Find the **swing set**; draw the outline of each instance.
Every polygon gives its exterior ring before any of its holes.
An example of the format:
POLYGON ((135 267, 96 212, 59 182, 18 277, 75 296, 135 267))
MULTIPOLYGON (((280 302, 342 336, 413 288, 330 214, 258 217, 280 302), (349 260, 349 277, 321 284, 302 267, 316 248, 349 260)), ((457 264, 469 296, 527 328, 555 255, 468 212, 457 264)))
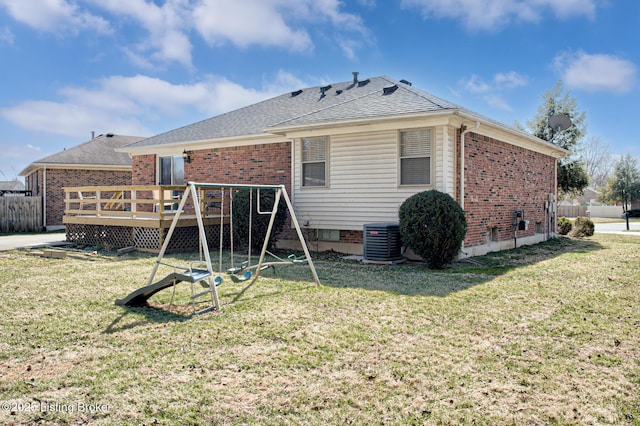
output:
POLYGON ((223 263, 223 254, 225 211, 228 212, 230 239, 230 265, 225 274, 234 282, 250 281, 249 287, 259 278, 260 272, 270 267, 275 269, 275 265, 288 265, 303 264, 308 265, 316 285, 321 285, 292 205, 284 185, 262 185, 201 183, 189 182, 182 196, 179 206, 168 231, 157 259, 145 286, 134 291, 124 298, 115 300, 116 305, 127 306, 143 306, 151 296, 160 291, 172 287, 173 291, 170 304, 173 304, 176 285, 181 282, 189 282, 191 286, 191 301, 195 315, 221 309, 217 288, 224 280, 223 263), (190 262, 188 267, 173 265, 163 262, 163 257, 189 197, 192 199, 199 233, 199 242, 200 262, 190 262), (305 256, 300 259, 293 254, 284 259, 268 251, 269 242, 281 198, 285 201, 289 214, 305 256), (198 191, 219 190, 221 194, 220 199, 220 220, 218 270, 214 271, 208 246, 202 211, 204 206, 198 196, 198 191), (233 197, 235 192, 242 189, 249 189, 248 258, 237 267, 234 263, 233 197), (252 265, 252 231, 253 199, 254 189, 256 194, 257 214, 270 215, 268 227, 257 264, 252 265), (261 210, 260 201, 260 190, 275 190, 274 204, 271 210, 261 210), (196 299, 209 295, 211 299, 211 307, 196 312, 196 299), (158 281, 154 281, 160 265, 172 267, 174 271, 158 281), (196 294, 194 289, 194 283, 200 283, 205 290, 196 294), (225 193, 229 193, 229 208, 225 210, 225 193), (265 261, 266 255, 271 256, 275 261, 265 261), (195 268, 196 263, 203 266, 195 268))

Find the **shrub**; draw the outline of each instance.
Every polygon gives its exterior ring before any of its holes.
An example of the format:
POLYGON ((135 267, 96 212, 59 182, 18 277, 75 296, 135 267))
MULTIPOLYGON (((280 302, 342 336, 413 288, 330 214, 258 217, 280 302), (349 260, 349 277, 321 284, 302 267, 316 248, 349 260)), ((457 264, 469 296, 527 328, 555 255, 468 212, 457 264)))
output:
POLYGON ((464 212, 457 202, 449 195, 435 190, 431 190, 415 194, 404 201, 399 210, 399 219, 400 231, 404 244, 412 248, 415 253, 423 258, 431 269, 441 269, 447 264, 454 260, 460 249, 466 233, 467 225, 464 212))
MULTIPOLYGON (((251 233, 251 240, 252 252, 256 253, 262 248, 271 216, 268 214, 258 214, 258 203, 257 191, 252 189, 253 194, 250 196, 250 189, 244 188, 233 194, 233 223, 234 243, 235 247, 247 247, 249 239, 249 204, 252 208, 251 233)), ((275 245, 277 235, 283 228, 287 218, 287 211, 286 204, 281 197, 271 235, 269 249, 275 245)), ((260 189, 260 211, 271 211, 275 201, 275 190, 267 189, 260 189)))
POLYGON ((581 237, 592 236, 594 233, 594 225, 593 221, 589 218, 580 216, 582 217, 576 217, 574 225, 574 229, 571 234, 572 236, 577 237, 581 237))
POLYGON ((558 220, 557 224, 558 232, 560 235, 566 235, 570 233, 573 227, 571 220, 565 217, 559 217, 558 220))

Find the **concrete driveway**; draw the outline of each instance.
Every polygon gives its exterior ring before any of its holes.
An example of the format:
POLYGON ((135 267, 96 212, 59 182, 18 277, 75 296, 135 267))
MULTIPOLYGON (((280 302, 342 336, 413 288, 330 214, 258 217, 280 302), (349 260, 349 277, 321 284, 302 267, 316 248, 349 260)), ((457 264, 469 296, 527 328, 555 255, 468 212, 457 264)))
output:
POLYGON ((0 251, 4 251, 16 249, 29 248, 52 245, 63 245, 66 241, 66 234, 63 232, 49 232, 51 233, 29 234, 15 234, 3 236, 0 236, 0 251))
POLYGON ((612 223, 595 223, 595 233, 609 233, 616 234, 633 235, 640 236, 640 221, 636 220, 629 220, 629 231, 626 230, 626 222, 612 223))

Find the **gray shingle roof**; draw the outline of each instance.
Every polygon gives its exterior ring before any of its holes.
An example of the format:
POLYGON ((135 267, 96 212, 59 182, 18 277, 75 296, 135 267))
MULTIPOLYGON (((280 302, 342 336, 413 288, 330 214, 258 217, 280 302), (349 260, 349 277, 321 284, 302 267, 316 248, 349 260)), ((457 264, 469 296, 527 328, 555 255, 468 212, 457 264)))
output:
POLYGON ((522 131, 506 125, 411 86, 408 82, 394 80, 385 76, 358 81, 356 85, 353 80, 325 86, 317 86, 282 95, 192 124, 157 135, 129 145, 133 149, 175 144, 182 144, 228 138, 258 136, 267 133, 282 133, 289 128, 300 128, 322 124, 336 124, 358 120, 373 120, 412 115, 442 112, 458 112, 467 117, 518 134, 555 150, 568 152, 550 143, 534 137, 522 131))
POLYGON ((456 105, 408 85, 386 77, 369 78, 368 84, 355 84, 351 81, 333 84, 325 92, 325 96, 321 96, 321 86, 306 88, 296 95, 289 93, 151 137, 131 145, 132 148, 245 136, 260 135, 270 128, 314 124, 322 122, 347 121, 355 119, 378 118, 388 116, 444 110, 462 109, 456 105), (383 87, 398 85, 394 93, 383 96, 383 87))
POLYGON ((40 165, 78 165, 131 166, 131 159, 127 153, 119 152, 114 150, 144 139, 141 137, 116 135, 112 134, 107 134, 98 136, 89 141, 43 158, 33 163, 40 165))

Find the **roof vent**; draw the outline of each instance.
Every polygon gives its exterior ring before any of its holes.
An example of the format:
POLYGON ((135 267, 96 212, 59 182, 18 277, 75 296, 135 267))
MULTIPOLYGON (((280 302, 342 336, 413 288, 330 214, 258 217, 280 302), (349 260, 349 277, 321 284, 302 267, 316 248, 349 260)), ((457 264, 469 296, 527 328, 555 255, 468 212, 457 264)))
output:
POLYGON ((358 87, 363 87, 367 85, 370 81, 370 79, 366 79, 358 82, 358 87))
POLYGON ((410 81, 403 79, 399 81, 401 82, 399 83, 402 83, 409 86, 412 86, 412 83, 410 81))
POLYGON ((398 86, 394 84, 395 85, 389 86, 387 86, 383 88, 383 95, 389 95, 395 92, 398 88, 398 86))
POLYGON ((113 138, 115 136, 114 133, 107 133, 106 136, 108 138, 113 138))
POLYGON ((322 87, 320 87, 321 97, 323 97, 327 94, 325 94, 330 88, 331 90, 332 85, 330 84, 322 87))
POLYGON ((291 92, 291 97, 295 97, 301 94, 304 91, 302 89, 295 91, 291 92))
POLYGON ((353 83, 354 85, 358 83, 358 78, 359 72, 352 72, 353 76, 353 83))
POLYGON ((336 95, 341 95, 339 94, 343 93, 343 90, 339 89, 337 90, 336 91, 336 95))

